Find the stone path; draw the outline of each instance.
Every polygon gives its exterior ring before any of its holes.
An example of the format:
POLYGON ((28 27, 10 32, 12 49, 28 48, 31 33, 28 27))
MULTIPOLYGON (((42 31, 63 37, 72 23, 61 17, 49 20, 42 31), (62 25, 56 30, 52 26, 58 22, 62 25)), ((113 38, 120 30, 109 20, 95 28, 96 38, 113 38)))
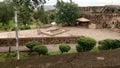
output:
MULTIPOLYGON (((59 50, 59 44, 54 44, 56 45, 53 44, 49 45, 44 45, 47 46, 48 50, 51 51, 55 51, 59 50)), ((9 51, 9 47, 0 47, 0 52, 8 52, 9 51)), ((26 46, 19 46, 19 50, 21 51, 25 51, 30 49, 26 48, 26 46)), ((75 50, 75 45, 77 44, 70 44, 71 49, 74 50, 75 50)), ((16 51, 16 46, 11 46, 11 51, 16 51)))

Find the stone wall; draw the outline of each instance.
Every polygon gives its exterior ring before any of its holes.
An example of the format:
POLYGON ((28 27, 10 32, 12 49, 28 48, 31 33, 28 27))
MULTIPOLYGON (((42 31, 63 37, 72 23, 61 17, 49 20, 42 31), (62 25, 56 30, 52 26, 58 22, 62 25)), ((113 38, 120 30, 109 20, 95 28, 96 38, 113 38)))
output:
POLYGON ((116 25, 115 28, 118 28, 120 25, 119 21, 120 23, 120 6, 109 5, 107 6, 98 6, 94 7, 96 6, 90 7, 80 7, 80 12, 82 16, 83 17, 87 18, 92 21, 90 22, 93 23, 97 25, 98 26, 100 26, 100 28, 111 28, 111 25, 114 25, 110 23, 115 20, 116 21, 118 21, 114 24, 116 25))
MULTIPOLYGON (((26 43, 30 41, 35 41, 33 40, 40 42, 40 44, 48 44, 46 45, 51 44, 57 44, 64 43, 75 44, 77 39, 80 37, 40 37, 42 38, 38 37, 34 37, 32 38, 19 38, 19 44, 20 46, 24 46, 26 43)), ((16 40, 15 38, 0 38, 0 46, 7 46, 12 45, 10 46, 15 46, 16 40)))

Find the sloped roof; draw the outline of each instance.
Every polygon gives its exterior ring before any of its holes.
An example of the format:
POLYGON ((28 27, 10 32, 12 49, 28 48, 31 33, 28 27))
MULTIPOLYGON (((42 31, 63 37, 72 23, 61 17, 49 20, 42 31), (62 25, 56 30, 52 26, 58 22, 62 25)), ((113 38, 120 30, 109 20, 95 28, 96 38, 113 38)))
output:
POLYGON ((89 22, 90 20, 86 18, 82 18, 84 17, 76 19, 77 21, 82 22, 89 22))

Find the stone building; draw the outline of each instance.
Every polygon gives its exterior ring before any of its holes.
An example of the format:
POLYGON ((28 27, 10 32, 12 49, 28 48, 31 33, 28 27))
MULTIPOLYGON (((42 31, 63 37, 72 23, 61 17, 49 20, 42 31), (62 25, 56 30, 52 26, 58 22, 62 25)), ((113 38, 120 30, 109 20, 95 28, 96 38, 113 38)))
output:
POLYGON ((91 24, 95 24, 96 26, 96 28, 120 28, 120 6, 114 5, 108 5, 106 6, 97 6, 93 7, 95 6, 91 7, 80 7, 80 12, 81 16, 87 18, 91 20, 91 24))

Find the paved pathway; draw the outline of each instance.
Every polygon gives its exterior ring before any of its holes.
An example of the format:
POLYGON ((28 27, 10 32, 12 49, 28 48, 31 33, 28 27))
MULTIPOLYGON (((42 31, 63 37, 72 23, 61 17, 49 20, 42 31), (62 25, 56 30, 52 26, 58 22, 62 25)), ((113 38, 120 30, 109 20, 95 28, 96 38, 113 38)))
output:
MULTIPOLYGON (((50 45, 44 45, 47 46, 47 47, 49 51, 55 51, 59 50, 59 44, 54 45, 54 44, 50 45)), ((8 52, 9 51, 9 47, 0 47, 0 52, 8 52)), ((19 50, 21 51, 25 51, 29 49, 25 47, 27 46, 19 46, 19 50)), ((11 51, 16 51, 16 46, 11 46, 11 51)), ((71 49, 75 49, 75 45, 77 44, 70 44, 71 49)))

